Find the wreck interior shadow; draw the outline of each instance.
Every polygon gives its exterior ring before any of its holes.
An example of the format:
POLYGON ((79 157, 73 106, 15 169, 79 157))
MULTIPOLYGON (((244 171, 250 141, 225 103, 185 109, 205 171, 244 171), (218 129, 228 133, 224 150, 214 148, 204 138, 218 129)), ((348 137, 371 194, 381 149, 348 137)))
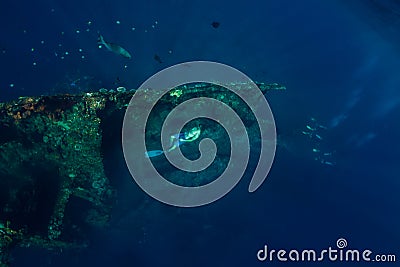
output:
POLYGON ((25 174, 16 176, 0 173, 0 204, 3 212, 0 213, 0 220, 5 221, 12 221, 14 227, 25 230, 30 234, 34 234, 47 235, 47 226, 52 214, 61 182, 57 168, 44 162, 40 163, 36 162, 24 162, 20 164, 20 170, 25 174))

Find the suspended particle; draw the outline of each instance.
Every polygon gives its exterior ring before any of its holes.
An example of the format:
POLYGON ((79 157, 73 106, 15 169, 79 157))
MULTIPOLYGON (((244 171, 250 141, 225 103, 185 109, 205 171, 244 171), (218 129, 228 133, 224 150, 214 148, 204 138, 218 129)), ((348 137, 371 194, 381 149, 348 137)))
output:
POLYGON ((133 27, 131 29, 132 31, 136 31, 134 30, 137 28, 133 27))
POLYGON ((82 55, 81 58, 84 59, 85 57, 86 56, 82 55))
POLYGON ((84 51, 80 48, 77 50, 80 52, 84 51))
POLYGON ((11 87, 12 89, 15 85, 12 83, 8 85, 11 87))
POLYGON ((33 48, 31 48, 31 52, 34 52, 35 49, 33 48))
POLYGON ((76 30, 76 33, 79 34, 80 32, 80 30, 76 30))
POLYGON ((118 24, 120 24, 122 23, 118 20, 117 19, 116 24, 120 25, 118 24))
POLYGON ((33 62, 33 66, 36 66, 38 64, 35 62, 33 62))
POLYGON ((65 55, 69 55, 69 52, 67 51, 66 50, 65 55))
POLYGON ((46 42, 43 40, 39 43, 44 44, 46 42))

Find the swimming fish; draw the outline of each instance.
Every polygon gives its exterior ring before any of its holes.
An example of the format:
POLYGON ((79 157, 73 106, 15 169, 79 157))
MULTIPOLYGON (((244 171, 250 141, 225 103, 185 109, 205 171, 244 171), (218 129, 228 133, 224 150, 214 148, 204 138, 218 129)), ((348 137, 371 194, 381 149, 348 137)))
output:
POLYGON ((99 46, 104 45, 105 48, 110 51, 129 59, 131 59, 132 56, 131 55, 127 50, 120 46, 116 44, 112 43, 106 42, 101 34, 99 34, 98 41, 97 41, 99 46))
POLYGON ((315 133, 315 137, 316 137, 320 140, 324 139, 320 136, 321 135, 316 134, 315 133))
POLYGON ((211 23, 211 26, 214 28, 218 28, 220 26, 220 22, 215 21, 211 23))
POLYGON ((163 63, 159 55, 155 54, 154 56, 154 60, 155 60, 160 63, 163 63))

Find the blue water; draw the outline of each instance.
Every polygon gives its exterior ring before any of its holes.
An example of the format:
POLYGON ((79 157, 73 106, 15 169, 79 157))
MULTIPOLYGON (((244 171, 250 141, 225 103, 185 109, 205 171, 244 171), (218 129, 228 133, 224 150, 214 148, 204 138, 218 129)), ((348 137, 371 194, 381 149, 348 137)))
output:
MULTIPOLYGON (((195 60, 217 61, 239 69, 254 80, 285 84, 287 91, 271 92, 267 97, 273 111, 281 140, 272 169, 265 183, 253 194, 246 192, 249 180, 245 177, 233 191, 219 201, 200 208, 184 209, 164 205, 146 196, 132 180, 123 160, 113 162, 114 170, 109 176, 123 178, 118 202, 115 207, 111 228, 94 230, 88 234, 91 246, 82 252, 66 251, 49 252, 38 249, 16 249, 13 254, 15 266, 145 266, 282 266, 281 262, 259 262, 255 253, 265 245, 272 249, 323 249, 336 246, 336 239, 345 238, 352 249, 370 249, 375 254, 396 254, 398 263, 400 256, 399 178, 400 138, 400 4, 396 1, 316 1, 209 1, 166 0, 162 1, 18 1, 2 0, 0 12, 1 35, 0 40, 0 102, 21 96, 89 91, 120 86, 135 88, 156 72, 174 64, 195 60), (97 31, 101 32, 105 39, 119 44, 132 53, 132 59, 126 59, 97 46, 97 31), (328 129, 320 129, 322 141, 301 134, 312 118, 328 129), (316 147, 322 153, 333 153, 320 160, 314 160, 315 156, 311 150, 316 147), (221 23, 217 29, 211 26, 214 21, 221 23), (159 55, 162 64, 155 60, 154 55, 159 55)), ((322 266, 346 266, 350 264, 325 261, 322 266)), ((296 262, 293 266, 308 264, 296 262)))

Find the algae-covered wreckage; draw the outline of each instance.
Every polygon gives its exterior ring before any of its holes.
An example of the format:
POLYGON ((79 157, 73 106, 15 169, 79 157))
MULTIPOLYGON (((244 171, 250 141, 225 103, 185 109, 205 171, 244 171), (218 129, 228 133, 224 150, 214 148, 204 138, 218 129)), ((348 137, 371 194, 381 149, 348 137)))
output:
MULTIPOLYGON (((84 231, 92 226, 101 227, 107 226, 118 190, 111 177, 106 176, 102 159, 107 153, 107 145, 110 129, 120 133, 124 111, 135 91, 121 89, 116 91, 103 89, 98 92, 84 93, 77 95, 64 95, 29 97, 21 97, 14 101, 0 104, 0 266, 8 266, 12 249, 16 247, 31 247, 36 246, 49 249, 84 249, 88 244, 84 231)), ((228 103, 231 107, 236 108, 241 104, 237 95, 210 84, 195 84, 176 88, 162 98, 155 108, 160 109, 166 106, 170 109, 188 99, 207 93, 207 97, 212 97, 228 103)), ((280 90, 285 88, 277 83, 272 84, 258 83, 259 88, 265 93, 270 90, 280 90)), ((155 122, 161 120, 162 112, 153 112, 155 122)))

